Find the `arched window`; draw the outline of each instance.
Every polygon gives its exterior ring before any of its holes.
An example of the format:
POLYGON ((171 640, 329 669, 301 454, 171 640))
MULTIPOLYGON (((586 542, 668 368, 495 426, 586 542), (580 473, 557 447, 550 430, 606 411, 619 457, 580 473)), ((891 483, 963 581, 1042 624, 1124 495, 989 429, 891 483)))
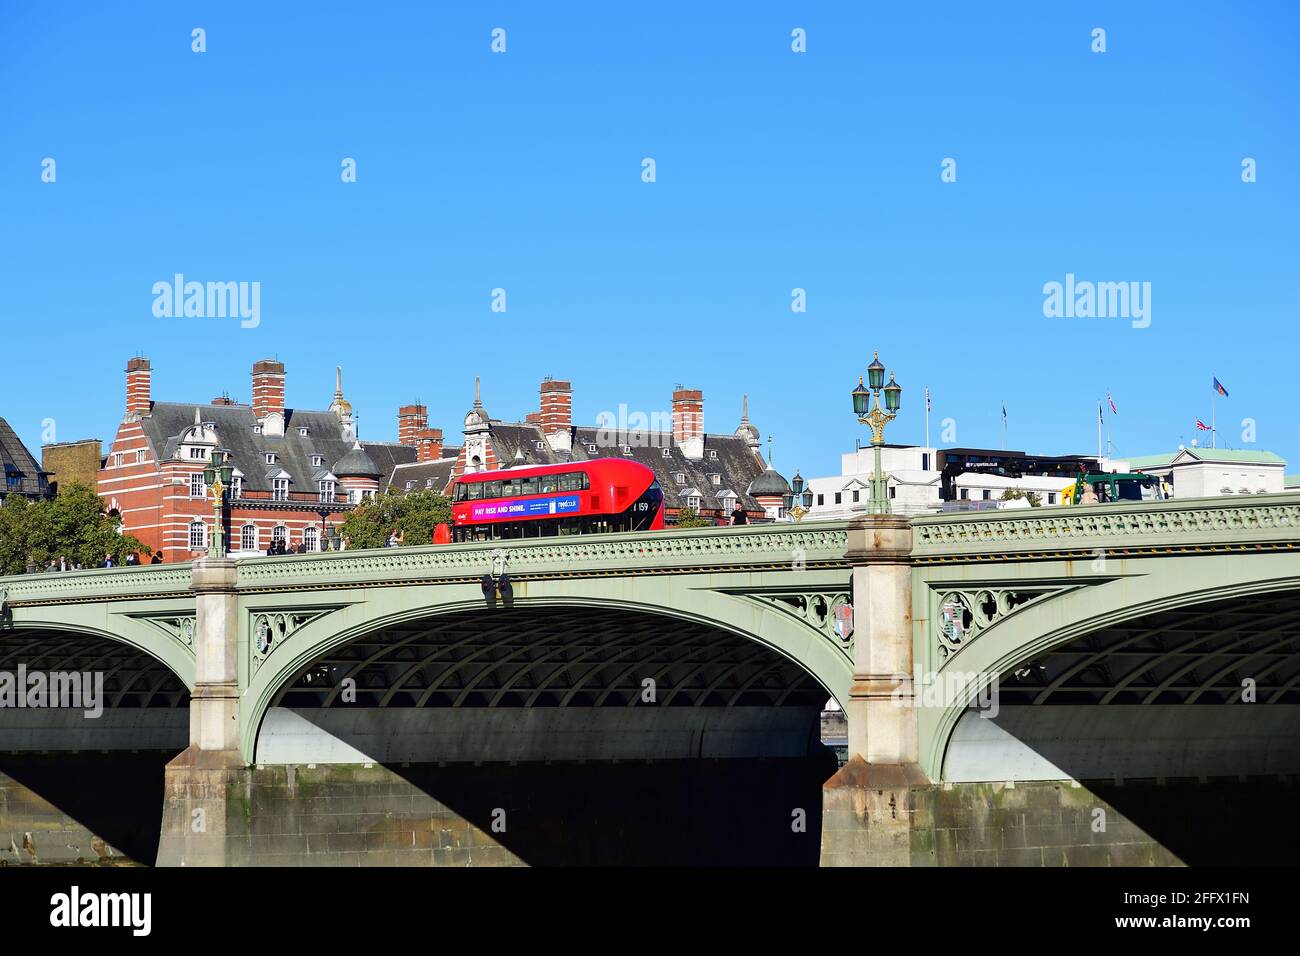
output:
POLYGON ((303 530, 303 535, 302 539, 304 551, 318 551, 318 543, 319 529, 313 526, 309 526, 303 530))
POLYGON ((250 524, 244 526, 241 530, 241 550, 252 551, 258 549, 257 532, 256 526, 250 524))
POLYGON ((285 526, 281 525, 276 525, 272 531, 272 543, 278 545, 287 545, 287 530, 285 526))
POLYGON ((200 520, 196 519, 189 524, 189 545, 192 550, 202 550, 205 546, 205 524, 200 520))

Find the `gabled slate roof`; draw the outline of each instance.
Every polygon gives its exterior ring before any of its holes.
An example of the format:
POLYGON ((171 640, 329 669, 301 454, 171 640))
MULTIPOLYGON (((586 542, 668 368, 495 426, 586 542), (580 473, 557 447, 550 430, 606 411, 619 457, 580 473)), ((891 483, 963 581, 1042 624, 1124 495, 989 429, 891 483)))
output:
MULTIPOLYGON (((201 420, 215 425, 221 447, 229 451, 236 467, 243 473, 245 490, 271 492, 270 474, 289 473, 291 491, 315 492, 316 488, 313 476, 322 468, 333 470, 338 462, 352 451, 353 442, 345 438, 339 418, 333 412, 290 409, 285 410, 285 433, 282 437, 253 433, 257 420, 251 407, 154 402, 149 414, 141 416, 140 425, 158 460, 167 460, 176 454, 180 436, 194 424, 196 408, 201 420), (269 452, 276 455, 275 465, 267 465, 264 455, 269 452), (312 465, 312 457, 319 455, 323 460, 322 465, 312 465), (301 427, 307 427, 307 436, 298 434, 301 427)), ((389 474, 397 464, 415 461, 416 449, 398 444, 362 441, 362 447, 379 475, 389 474)))
POLYGON ((48 492, 47 473, 42 470, 34 458, 6 421, 0 417, 0 495, 14 493, 34 497, 45 496, 48 492))

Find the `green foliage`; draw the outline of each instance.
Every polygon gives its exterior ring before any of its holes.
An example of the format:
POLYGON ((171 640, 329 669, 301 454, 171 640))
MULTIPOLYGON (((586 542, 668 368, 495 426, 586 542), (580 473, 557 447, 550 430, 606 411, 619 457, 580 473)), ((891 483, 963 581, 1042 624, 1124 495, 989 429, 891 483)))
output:
POLYGON ((404 546, 428 545, 432 543, 434 530, 438 523, 451 524, 451 499, 430 490, 420 490, 405 494, 384 492, 354 509, 339 526, 339 533, 348 540, 348 549, 376 548, 385 546, 392 531, 396 528, 401 532, 404 546))
POLYGON ((55 499, 33 502, 16 495, 8 496, 0 510, 0 573, 9 574, 23 573, 30 563, 42 571, 50 561, 66 558, 69 564, 80 563, 84 569, 101 566, 106 555, 111 555, 115 565, 123 564, 128 554, 135 553, 146 559, 149 553, 145 545, 132 536, 119 533, 119 519, 104 515, 102 502, 93 489, 84 484, 76 483, 63 488, 55 499))
POLYGON ((1036 493, 1031 491, 1027 492, 1021 489, 1007 488, 1000 497, 1000 500, 1015 500, 1024 498, 1028 500, 1031 507, 1039 507, 1041 504, 1041 497, 1036 493))
POLYGON ((676 527, 681 528, 708 527, 713 525, 713 522, 698 515, 694 509, 688 507, 683 509, 680 513, 677 520, 676 527))

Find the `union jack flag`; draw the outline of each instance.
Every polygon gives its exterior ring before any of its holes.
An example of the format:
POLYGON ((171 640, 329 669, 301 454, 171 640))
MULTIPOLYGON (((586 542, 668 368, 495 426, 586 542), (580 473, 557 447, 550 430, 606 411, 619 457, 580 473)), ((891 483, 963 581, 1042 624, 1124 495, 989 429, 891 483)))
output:
POLYGON ((1205 424, 1202 420, 1197 419, 1195 424, 1197 429, 1202 430, 1212 430, 1210 425, 1205 424))

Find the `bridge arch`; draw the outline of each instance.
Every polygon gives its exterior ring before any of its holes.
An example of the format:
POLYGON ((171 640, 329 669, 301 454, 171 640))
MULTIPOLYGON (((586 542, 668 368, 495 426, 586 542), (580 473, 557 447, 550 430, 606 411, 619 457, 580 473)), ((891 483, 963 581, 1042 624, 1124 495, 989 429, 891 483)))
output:
MULTIPOLYGON (((1083 648, 1089 638, 1111 635, 1127 625, 1156 634, 1175 630, 1192 615, 1235 607, 1250 621, 1249 610, 1270 599, 1280 599, 1300 612, 1300 562, 1282 561, 1270 554, 1235 554, 1225 561, 1208 561, 1200 555, 1115 559, 1105 573, 1080 573, 1090 560, 1058 562, 1035 570, 1036 580, 1056 581, 1057 593, 1045 595, 982 630, 969 644, 944 662, 930 633, 917 633, 917 670, 937 683, 952 671, 963 677, 946 685, 957 693, 937 706, 917 706, 921 766, 934 780, 945 779, 946 758, 960 720, 987 693, 996 674, 1004 700, 1010 692, 1041 703, 1090 666, 1100 667, 1114 649, 1141 656, 1140 634, 1114 648, 1083 648), (1018 671, 1041 670, 1040 662, 1076 649, 1081 651, 1067 673, 1043 673, 1041 687, 1032 675, 1025 686, 1005 682, 1018 671)), ((1287 675, 1269 694, 1261 693, 1260 702, 1287 702, 1300 687, 1291 671, 1300 668, 1300 613, 1296 625, 1262 641, 1191 642, 1174 652, 1186 659, 1163 669, 1165 676, 1190 674, 1196 661, 1194 649, 1204 652, 1200 689, 1189 690, 1187 703, 1209 704, 1213 681, 1235 672, 1223 662, 1236 659, 1257 660, 1264 654, 1290 654, 1292 663, 1285 669, 1267 663, 1270 680, 1287 675)), ((1100 706, 1128 706, 1121 701, 1173 703, 1174 680, 1161 681, 1170 692, 1158 697, 1140 678, 1154 673, 1156 651, 1146 650, 1151 657, 1117 678, 1097 699, 1100 706)), ((937 596, 950 586, 941 573, 929 573, 916 586, 928 588, 929 620, 921 623, 922 631, 937 621, 937 596)))
MULTIPOLYGON (((739 641, 771 661, 783 661, 816 684, 823 697, 846 701, 852 674, 848 650, 777 601, 758 599, 729 591, 729 580, 702 581, 681 576, 661 575, 631 579, 579 577, 519 583, 511 606, 488 607, 477 584, 367 589, 361 602, 345 603, 300 627, 251 674, 241 708, 241 751, 251 763, 256 757, 258 736, 268 710, 314 662, 372 635, 418 624, 460 626, 468 620, 490 629, 506 615, 536 614, 539 619, 567 614, 570 623, 587 613, 616 628, 622 620, 643 628, 647 622, 657 622, 665 632, 689 629, 695 637, 711 632, 732 651, 739 641)), ((610 641, 628 662, 638 659, 634 645, 615 636, 610 641)), ((552 656, 541 663, 558 663, 563 654, 551 641, 552 656)), ((696 677, 714 666, 700 661, 696 677)), ((316 592, 309 597, 319 605, 326 596, 316 592)), ((680 689, 671 698, 676 705, 683 702, 680 689)), ((745 668, 732 661, 737 674, 745 668)), ((756 658, 750 671, 764 659, 756 658)))

